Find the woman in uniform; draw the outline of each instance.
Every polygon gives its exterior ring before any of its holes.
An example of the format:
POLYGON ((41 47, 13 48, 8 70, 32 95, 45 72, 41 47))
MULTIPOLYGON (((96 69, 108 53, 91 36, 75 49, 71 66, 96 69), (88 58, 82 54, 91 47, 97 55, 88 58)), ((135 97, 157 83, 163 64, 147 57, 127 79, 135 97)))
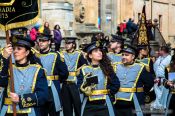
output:
POLYGON ((34 43, 30 40, 29 36, 24 37, 23 35, 14 35, 12 38, 12 44, 8 44, 4 49, 1 55, 1 56, 3 60, 3 65, 2 69, 0 73, 0 86, 4 87, 5 89, 3 101, 2 108, 0 112, 0 116, 9 116, 13 115, 13 111, 12 104, 15 103, 16 105, 16 110, 17 116, 41 116, 40 113, 40 106, 44 104, 47 101, 48 97, 48 89, 47 82, 45 74, 45 72, 39 64, 33 59, 33 56, 30 48, 34 46, 34 43), (9 56, 13 54, 15 62, 16 63, 12 64, 13 69, 14 87, 15 92, 11 92, 11 87, 8 70, 9 60, 8 62, 9 56))
POLYGON ((86 116, 94 116, 98 115, 103 116, 114 116, 114 113, 112 104, 111 99, 113 95, 117 92, 120 86, 120 85, 119 81, 114 72, 110 61, 106 55, 102 50, 98 41, 94 42, 93 42, 85 47, 85 49, 84 49, 87 54, 87 58, 90 63, 90 65, 83 66, 78 77, 78 85, 80 88, 81 92, 85 94, 85 96, 82 107, 81 115, 86 116))

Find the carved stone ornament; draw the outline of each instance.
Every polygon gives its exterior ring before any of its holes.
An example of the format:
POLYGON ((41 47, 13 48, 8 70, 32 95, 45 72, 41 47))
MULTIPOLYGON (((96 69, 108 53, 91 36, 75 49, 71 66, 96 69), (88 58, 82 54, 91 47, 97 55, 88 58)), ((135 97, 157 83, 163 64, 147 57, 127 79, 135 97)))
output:
MULTIPOLYGON (((76 22, 83 23, 85 19, 85 6, 80 2, 82 1, 78 2, 75 2, 75 8, 74 6, 75 10, 74 8, 75 14, 75 18, 76 22)), ((79 1, 80 0, 78 0, 78 1, 79 1)))

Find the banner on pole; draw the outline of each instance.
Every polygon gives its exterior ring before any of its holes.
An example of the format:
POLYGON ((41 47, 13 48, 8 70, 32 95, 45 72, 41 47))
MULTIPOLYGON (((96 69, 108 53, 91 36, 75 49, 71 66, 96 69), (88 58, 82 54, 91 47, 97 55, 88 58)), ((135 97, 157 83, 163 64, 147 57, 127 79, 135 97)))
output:
POLYGON ((31 24, 36 23, 39 18, 40 14, 40 7, 39 0, 0 0, 0 29, 3 30, 9 30, 13 28, 16 28, 26 26, 31 24))

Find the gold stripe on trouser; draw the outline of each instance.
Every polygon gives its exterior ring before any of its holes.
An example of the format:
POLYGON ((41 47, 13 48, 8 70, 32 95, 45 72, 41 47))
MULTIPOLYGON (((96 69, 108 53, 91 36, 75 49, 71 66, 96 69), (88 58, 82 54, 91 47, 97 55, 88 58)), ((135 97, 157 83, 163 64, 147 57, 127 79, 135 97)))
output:
POLYGON ((98 95, 104 95, 109 93, 109 91, 107 90, 93 90, 91 95, 95 95, 93 96, 98 95))
POLYGON ((130 92, 128 93, 137 92, 144 92, 144 90, 141 86, 141 88, 121 88, 120 87, 119 92, 130 92))

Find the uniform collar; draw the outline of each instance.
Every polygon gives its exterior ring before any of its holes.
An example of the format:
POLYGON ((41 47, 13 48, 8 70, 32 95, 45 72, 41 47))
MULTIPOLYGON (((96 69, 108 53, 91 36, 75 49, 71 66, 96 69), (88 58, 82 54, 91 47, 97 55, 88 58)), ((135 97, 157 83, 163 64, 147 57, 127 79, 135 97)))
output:
POLYGON ((19 67, 25 67, 29 65, 30 63, 28 60, 26 63, 22 64, 20 64, 16 62, 16 66, 19 67))
POLYGON ((39 52, 42 54, 47 54, 52 51, 51 50, 50 48, 49 50, 45 52, 41 51, 39 52))
POLYGON ((98 68, 100 66, 98 65, 90 65, 94 68, 98 68))
POLYGON ((134 65, 134 62, 126 65, 122 64, 126 67, 129 67, 134 65))
POLYGON ((75 51, 75 49, 71 52, 65 51, 69 54, 73 54, 75 51))
POLYGON ((97 68, 101 65, 99 64, 91 64, 93 63, 89 64, 94 68, 97 68))

